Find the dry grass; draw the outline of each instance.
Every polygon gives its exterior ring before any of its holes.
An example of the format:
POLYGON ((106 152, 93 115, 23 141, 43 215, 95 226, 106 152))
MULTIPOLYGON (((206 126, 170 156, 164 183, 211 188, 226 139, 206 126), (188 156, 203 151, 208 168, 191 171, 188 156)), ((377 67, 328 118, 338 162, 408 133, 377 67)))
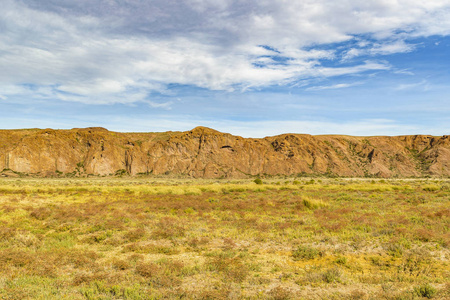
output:
POLYGON ((441 180, 409 180, 303 179, 264 179, 264 184, 256 184, 250 180, 234 181, 203 181, 152 179, 79 179, 3 179, 0 184, 0 299, 180 299, 397 299, 450 298, 450 250, 450 197, 449 182, 441 180))

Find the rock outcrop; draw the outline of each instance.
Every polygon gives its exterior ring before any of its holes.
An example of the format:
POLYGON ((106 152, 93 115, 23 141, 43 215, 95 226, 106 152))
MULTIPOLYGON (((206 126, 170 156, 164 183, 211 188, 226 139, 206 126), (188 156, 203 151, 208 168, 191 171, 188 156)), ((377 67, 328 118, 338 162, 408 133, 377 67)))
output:
POLYGON ((11 130, 0 130, 0 171, 4 170, 2 175, 23 174, 41 176, 68 176, 136 174, 169 174, 190 176, 196 178, 235 178, 253 175, 283 175, 316 174, 344 176, 408 177, 431 176, 450 176, 450 136, 439 137, 419 135, 389 137, 385 136, 367 137, 337 136, 314 136, 303 134, 286 134, 260 139, 244 138, 202 127, 198 127, 187 132, 143 133, 126 133, 112 132, 102 128, 92 128, 65 130, 39 129, 11 130))

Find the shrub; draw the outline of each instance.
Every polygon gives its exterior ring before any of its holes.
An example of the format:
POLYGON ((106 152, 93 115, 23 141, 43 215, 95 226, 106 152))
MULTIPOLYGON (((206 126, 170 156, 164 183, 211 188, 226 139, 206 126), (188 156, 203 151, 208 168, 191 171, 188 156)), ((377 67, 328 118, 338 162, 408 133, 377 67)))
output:
POLYGON ((423 275, 427 275, 430 271, 432 267, 430 258, 430 254, 423 249, 418 250, 410 251, 403 256, 402 263, 398 267, 398 271, 402 273, 407 274, 410 276, 418 277, 423 275))
POLYGON ((427 283, 422 285, 421 285, 414 288, 414 291, 418 296, 423 297, 429 298, 433 298, 437 291, 436 290, 434 287, 427 283))
POLYGON ((136 228, 138 229, 131 230, 125 234, 125 239, 127 239, 129 241, 134 242, 140 239, 145 236, 146 230, 142 228, 136 228))
POLYGON ((140 275, 144 277, 150 278, 156 276, 160 273, 160 268, 157 264, 151 263, 141 263, 136 266, 136 272, 140 275))
POLYGON ((433 184, 427 184, 429 185, 425 185, 421 188, 425 191, 436 191, 440 189, 440 186, 433 184))
POLYGON ((188 245, 192 247, 196 248, 200 246, 205 245, 209 243, 209 238, 205 237, 197 238, 195 237, 188 241, 188 245))
POLYGON ((76 268, 87 268, 91 269, 96 266, 96 260, 100 257, 95 251, 78 249, 69 249, 67 250, 61 251, 58 255, 60 263, 68 264, 72 264, 76 268))
POLYGON ((21 267, 28 266, 36 260, 36 258, 30 253, 20 249, 5 249, 0 252, 0 265, 3 269, 6 265, 11 265, 17 267, 21 267))
POLYGON ((405 250, 403 245, 399 243, 387 243, 389 244, 384 245, 384 247, 388 254, 392 256, 392 257, 399 258, 403 256, 405 250))
POLYGON ((318 269, 316 268, 311 268, 305 275, 303 279, 298 282, 298 284, 304 285, 305 284, 311 284, 315 285, 321 282, 329 283, 333 283, 340 282, 343 280, 341 278, 342 274, 340 270, 336 268, 332 268, 325 271, 313 271, 318 269))
POLYGON ((178 237, 183 237, 185 234, 185 230, 183 226, 178 223, 180 222, 176 219, 171 217, 163 217, 157 225, 156 224, 157 228, 153 231, 152 235, 152 239, 153 238, 159 239, 157 238, 166 239, 172 239, 178 237))
POLYGON ((17 230, 18 229, 12 228, 1 228, 0 226, 0 241, 4 240, 8 240, 15 237, 17 230))
POLYGON ((295 261, 302 260, 310 260, 315 258, 319 256, 323 256, 323 253, 321 252, 317 249, 307 246, 299 246, 294 252, 293 250, 292 256, 295 261))
POLYGON ((127 261, 120 259, 115 259, 112 263, 115 268, 119 270, 125 270, 129 268, 130 268, 130 263, 127 261))
POLYGON ((349 298, 350 299, 358 300, 361 299, 367 299, 367 296, 365 292, 361 290, 354 290, 350 293, 349 298))
POLYGON ((328 205, 328 204, 319 199, 314 199, 307 197, 303 196, 303 200, 302 202, 305 207, 311 210, 313 210, 322 207, 327 207, 328 205))
POLYGON ((51 214, 51 210, 48 208, 43 207, 35 209, 30 213, 30 216, 38 220, 44 220, 50 216, 51 214))
POLYGON ((270 289, 269 295, 275 300, 283 300, 292 299, 292 292, 287 288, 285 288, 281 286, 276 286, 276 287, 271 290, 270 289))
POLYGON ((258 184, 259 185, 263 184, 263 182, 260 178, 256 178, 254 181, 254 183, 258 184))
POLYGON ((341 280, 341 272, 339 269, 333 268, 334 269, 329 269, 325 272, 322 274, 324 283, 325 282, 328 283, 340 282, 341 280))
POLYGON ((223 248, 227 250, 230 250, 236 247, 237 246, 235 242, 230 238, 224 238, 223 241, 223 248))
POLYGON ((211 271, 217 271, 222 273, 226 276, 228 280, 235 282, 243 282, 248 275, 249 271, 249 267, 241 261, 240 256, 233 257, 231 252, 222 252, 218 256, 211 258, 208 264, 211 271))
POLYGON ((339 264, 344 265, 347 263, 347 258, 345 257, 337 257, 335 261, 335 263, 339 264))

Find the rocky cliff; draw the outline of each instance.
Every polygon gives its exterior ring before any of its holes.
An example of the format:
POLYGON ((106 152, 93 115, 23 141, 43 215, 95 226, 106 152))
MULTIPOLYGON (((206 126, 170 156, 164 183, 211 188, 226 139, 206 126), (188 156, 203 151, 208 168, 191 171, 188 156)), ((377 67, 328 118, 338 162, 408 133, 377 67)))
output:
POLYGON ((83 176, 89 174, 97 175, 138 174, 165 174, 184 175, 193 177, 218 178, 223 177, 234 178, 252 175, 283 175, 316 174, 347 176, 407 177, 414 176, 450 176, 450 136, 439 137, 419 135, 389 137, 385 136, 367 137, 337 136, 314 136, 303 134, 286 134, 260 139, 244 138, 202 127, 198 127, 187 132, 143 133, 124 133, 112 132, 102 128, 92 128, 65 130, 39 129, 13 130, 0 130, 0 171, 3 170, 3 175, 19 173, 40 176, 83 176))

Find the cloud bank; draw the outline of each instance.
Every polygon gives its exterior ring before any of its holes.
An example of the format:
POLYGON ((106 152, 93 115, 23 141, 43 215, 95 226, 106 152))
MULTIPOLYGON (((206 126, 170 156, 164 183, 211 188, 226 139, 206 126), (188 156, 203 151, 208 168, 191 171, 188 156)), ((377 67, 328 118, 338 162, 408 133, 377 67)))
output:
POLYGON ((171 104, 154 102, 151 95, 169 93, 172 85, 186 85, 211 90, 229 91, 255 89, 276 85, 289 85, 304 80, 370 72, 391 69, 390 64, 381 58, 385 55, 414 51, 414 39, 436 35, 450 35, 450 0, 347 1, 315 0, 290 1, 280 0, 249 0, 245 1, 217 0, 150 1, 142 0, 3 0, 0 22, 0 101, 17 98, 50 99, 96 104, 147 102, 152 107, 168 108, 171 104))

